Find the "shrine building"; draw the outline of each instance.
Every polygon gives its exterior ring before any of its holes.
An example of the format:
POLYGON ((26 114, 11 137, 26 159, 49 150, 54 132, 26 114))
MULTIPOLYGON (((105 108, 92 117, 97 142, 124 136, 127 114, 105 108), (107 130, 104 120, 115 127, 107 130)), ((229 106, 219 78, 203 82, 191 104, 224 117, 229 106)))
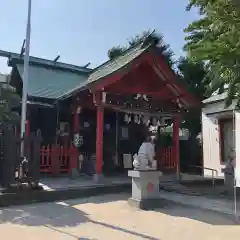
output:
MULTIPOLYGON (((159 49, 155 45, 142 42, 127 50, 120 56, 106 62, 94 69, 67 64, 34 57, 30 57, 27 111, 27 134, 40 130, 43 137, 41 153, 41 173, 58 175, 68 173, 73 168, 77 168, 90 174, 116 174, 132 167, 132 157, 137 151, 142 141, 145 130, 150 126, 156 127, 158 135, 162 134, 160 129, 169 123, 173 125, 173 133, 168 145, 162 145, 161 141, 156 143, 156 148, 158 168, 176 170, 180 164, 179 147, 179 131, 181 120, 185 113, 192 108, 200 106, 199 102, 187 92, 183 85, 179 82, 175 73, 168 64, 159 49)), ((10 84, 16 88, 17 93, 22 94, 23 56, 11 53, 8 63, 11 68, 10 84)))

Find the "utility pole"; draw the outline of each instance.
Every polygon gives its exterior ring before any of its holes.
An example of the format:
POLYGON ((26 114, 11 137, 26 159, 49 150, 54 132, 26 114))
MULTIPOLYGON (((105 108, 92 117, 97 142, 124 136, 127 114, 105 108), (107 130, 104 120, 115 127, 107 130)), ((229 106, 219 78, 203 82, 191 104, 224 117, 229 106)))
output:
POLYGON ((22 81, 23 81, 22 98, 21 118, 21 157, 24 157, 24 137, 26 125, 27 104, 28 79, 29 71, 29 59, 30 47, 31 27, 31 0, 28 0, 28 10, 26 32, 25 45, 24 64, 23 78, 22 81))

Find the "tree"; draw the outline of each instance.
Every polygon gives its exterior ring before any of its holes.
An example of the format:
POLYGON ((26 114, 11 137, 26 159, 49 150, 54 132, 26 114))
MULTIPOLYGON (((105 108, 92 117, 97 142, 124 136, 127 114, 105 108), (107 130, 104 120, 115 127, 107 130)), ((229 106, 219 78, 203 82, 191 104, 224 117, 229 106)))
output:
POLYGON ((112 47, 112 48, 108 50, 108 55, 109 59, 113 59, 123 54, 123 53, 126 49, 125 48, 120 46, 115 46, 117 47, 112 47))
MULTIPOLYGON (((183 83, 188 91, 190 93, 194 96, 201 101, 209 96, 206 90, 210 80, 207 76, 207 70, 205 65, 203 61, 194 62, 190 59, 186 57, 187 58, 180 58, 177 64, 176 69, 178 75, 179 81, 183 83)), ((188 141, 183 141, 186 142, 181 145, 181 167, 186 170, 191 170, 186 168, 189 164, 194 165, 201 165, 201 159, 202 159, 201 155, 202 151, 197 138, 198 135, 201 131, 201 108, 200 107, 196 108, 192 108, 188 109, 189 111, 184 114, 182 120, 181 127, 189 130, 190 134, 188 141)))
POLYGON ((165 56, 167 62, 172 66, 174 63, 174 61, 172 59, 173 53, 168 44, 164 43, 162 35, 157 33, 154 31, 147 30, 149 31, 144 31, 140 34, 135 36, 129 40, 126 46, 120 46, 112 47, 108 52, 108 56, 111 60, 112 59, 119 56, 123 54, 127 49, 132 47, 139 43, 143 42, 143 40, 145 44, 149 44, 152 43, 156 45, 164 56, 165 56))
POLYGON ((196 62, 192 62, 189 58, 185 57, 181 57, 178 62, 177 65, 177 71, 181 82, 183 82, 190 93, 195 96, 201 101, 208 97, 207 87, 210 82, 210 79, 206 77, 207 73, 207 70, 205 65, 203 61, 196 62))
POLYGON ((13 123, 19 122, 20 118, 19 114, 13 111, 12 109, 20 105, 20 97, 17 93, 16 95, 15 89, 8 84, 6 83, 1 83, 0 86, 0 123, 10 123, 15 122, 13 123))
MULTIPOLYGON (((208 87, 210 80, 206 75, 207 75, 207 71, 204 63, 202 62, 192 62, 190 59, 186 58, 180 58, 177 64, 177 72, 179 77, 179 81, 183 83, 188 91, 190 93, 194 96, 201 101, 208 97, 207 87, 208 87)), ((182 127, 186 128, 190 131, 191 135, 191 136, 195 137, 198 135, 201 130, 201 109, 197 108, 196 109, 192 109, 185 115, 184 120, 182 127)))
POLYGON ((208 67, 208 76, 211 80, 210 88, 213 92, 218 89, 221 93, 224 89, 224 85, 228 85, 228 97, 226 102, 226 106, 230 104, 235 97, 238 101, 238 105, 240 105, 240 26, 240 9, 238 4, 232 0, 191 0, 186 10, 191 10, 192 7, 198 7, 201 18, 191 24, 184 30, 189 34, 186 39, 187 41, 185 48, 190 58, 194 61, 205 61, 208 67))

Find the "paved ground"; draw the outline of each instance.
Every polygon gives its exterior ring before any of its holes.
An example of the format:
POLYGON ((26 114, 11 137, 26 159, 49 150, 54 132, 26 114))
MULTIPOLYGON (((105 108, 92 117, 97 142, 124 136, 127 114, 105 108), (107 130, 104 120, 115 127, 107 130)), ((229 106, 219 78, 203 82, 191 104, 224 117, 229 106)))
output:
POLYGON ((69 200, 64 202, 37 204, 0 209, 0 228, 1 238, 10 240, 15 239, 33 240, 42 239, 57 239, 72 240, 76 239, 89 240, 134 239, 153 240, 157 239, 164 240, 187 239, 203 240, 239 239, 240 233, 240 226, 234 225, 234 221, 228 218, 201 210, 168 204, 164 209, 156 211, 139 211, 131 209, 126 203, 127 195, 107 195, 105 196, 93 197, 86 199, 69 200))
MULTIPOLYGON (((235 201, 226 199, 218 198, 213 198, 201 196, 191 196, 172 192, 164 191, 160 191, 160 194, 162 198, 169 201, 169 200, 177 203, 186 204, 190 206, 195 207, 201 208, 207 210, 212 210, 217 211, 217 212, 231 215, 235 214, 234 211, 235 205, 234 207, 234 202, 235 201)), ((237 204, 236 209, 237 210, 236 215, 239 219, 240 221, 240 200, 238 196, 237 200, 237 204)))

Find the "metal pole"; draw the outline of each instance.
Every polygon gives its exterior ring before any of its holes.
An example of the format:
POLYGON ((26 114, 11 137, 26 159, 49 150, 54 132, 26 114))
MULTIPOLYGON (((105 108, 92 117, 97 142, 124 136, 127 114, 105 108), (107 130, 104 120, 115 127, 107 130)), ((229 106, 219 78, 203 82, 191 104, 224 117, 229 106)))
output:
POLYGON ((236 157, 236 111, 234 106, 233 113, 233 135, 234 151, 234 159, 235 163, 234 170, 234 179, 233 194, 233 198, 234 202, 233 205, 234 205, 233 207, 234 215, 237 221, 239 221, 237 214, 237 187, 236 170, 236 160, 237 162, 236 157))
POLYGON ((23 138, 25 133, 25 129, 27 108, 27 95, 28 83, 29 63, 30 42, 31 28, 31 0, 28 0, 28 15, 27 19, 26 36, 25 50, 24 59, 24 67, 23 76, 22 80, 23 80, 22 99, 21 118, 21 140, 22 138, 21 145, 21 155, 23 158, 24 154, 24 140, 23 138))

